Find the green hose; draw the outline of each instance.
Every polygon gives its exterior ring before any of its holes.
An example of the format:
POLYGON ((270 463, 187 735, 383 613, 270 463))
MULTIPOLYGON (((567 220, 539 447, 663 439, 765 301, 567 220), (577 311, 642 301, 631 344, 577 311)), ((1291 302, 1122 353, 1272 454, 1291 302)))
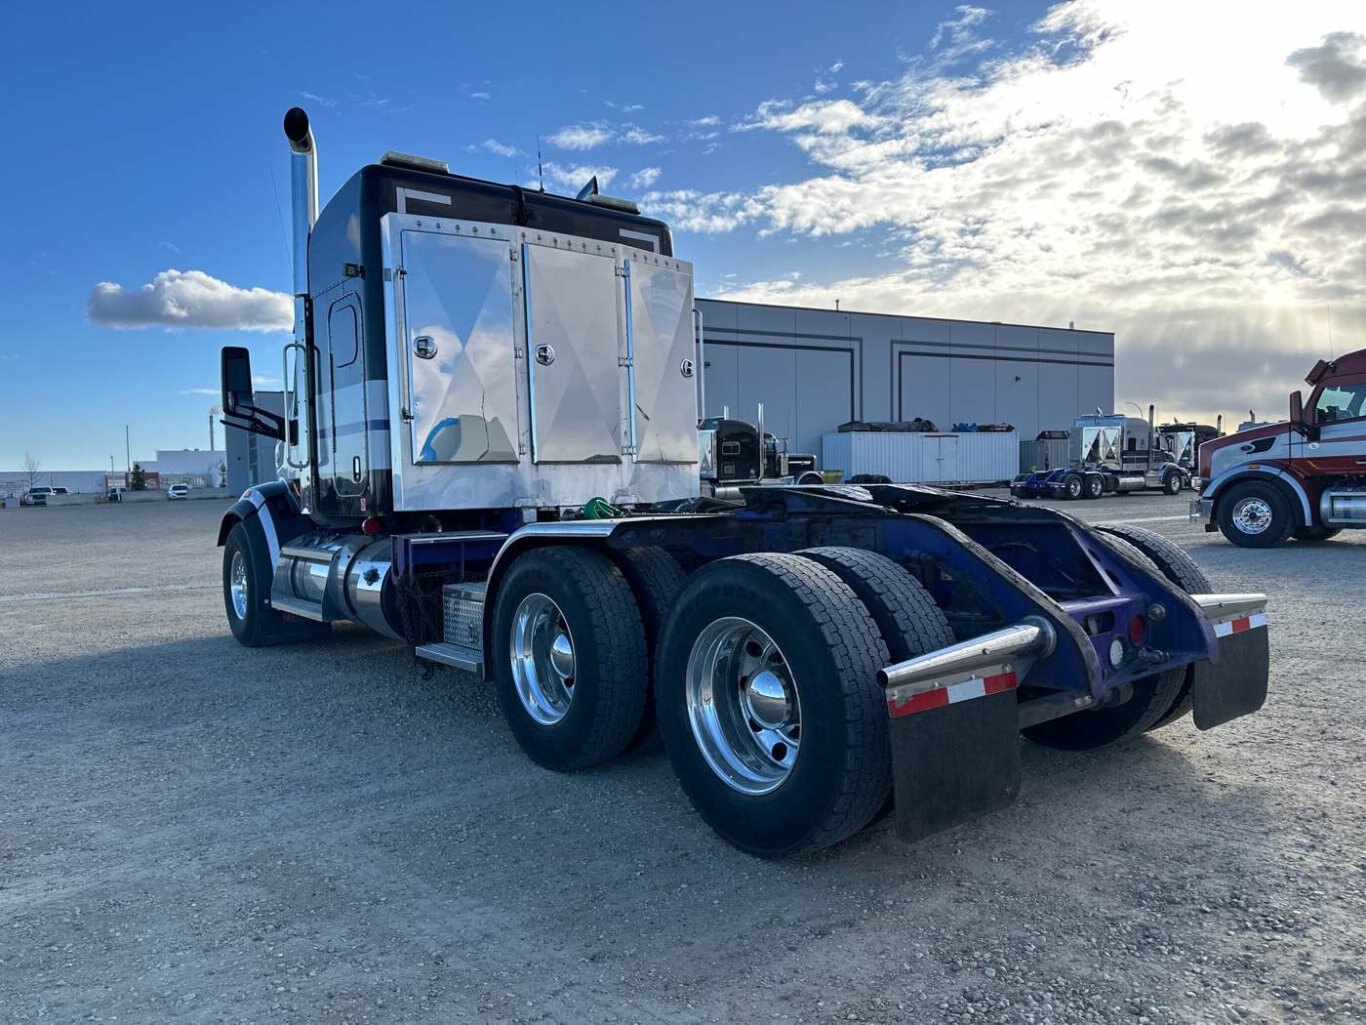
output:
POLYGON ((585 519, 601 519, 618 517, 622 515, 622 511, 608 502, 603 497, 592 497, 582 508, 582 513, 585 519))

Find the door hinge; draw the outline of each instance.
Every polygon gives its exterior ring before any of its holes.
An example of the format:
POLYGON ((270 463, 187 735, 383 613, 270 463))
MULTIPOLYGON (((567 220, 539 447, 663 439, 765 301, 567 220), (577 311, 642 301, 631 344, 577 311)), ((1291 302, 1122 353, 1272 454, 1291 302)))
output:
POLYGON ((630 278, 630 263, 624 263, 624 264, 615 268, 615 272, 616 276, 624 278, 630 278))
POLYGON ((634 361, 633 357, 627 356, 623 357, 619 355, 618 362, 619 368, 630 368, 634 366, 634 361))

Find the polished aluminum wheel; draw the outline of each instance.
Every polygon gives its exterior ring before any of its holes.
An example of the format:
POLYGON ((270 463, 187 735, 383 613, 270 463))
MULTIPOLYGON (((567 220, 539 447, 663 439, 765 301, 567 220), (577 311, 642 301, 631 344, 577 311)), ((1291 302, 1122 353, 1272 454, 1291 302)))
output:
POLYGON ((741 617, 726 617, 710 623, 695 640, 687 664, 685 690, 690 726, 704 759, 720 779, 740 793, 756 796, 772 792, 789 777, 798 755, 801 737, 800 701, 789 664, 778 646, 763 629, 741 617))
POLYGON ((1241 499, 1235 504, 1231 518, 1234 525, 1240 532, 1249 535, 1260 535, 1270 528, 1273 516, 1270 506, 1263 498, 1254 496, 1241 499))
POLYGON ((569 710, 575 686, 575 659, 572 635, 561 611, 554 601, 545 594, 533 593, 523 599, 512 618, 510 655, 514 682, 519 699, 530 716, 541 725, 553 725, 559 722, 569 710))
POLYGON ((233 552, 229 572, 229 590, 234 614, 238 620, 245 620, 247 613, 249 597, 249 588, 246 570, 246 556, 240 548, 233 552))

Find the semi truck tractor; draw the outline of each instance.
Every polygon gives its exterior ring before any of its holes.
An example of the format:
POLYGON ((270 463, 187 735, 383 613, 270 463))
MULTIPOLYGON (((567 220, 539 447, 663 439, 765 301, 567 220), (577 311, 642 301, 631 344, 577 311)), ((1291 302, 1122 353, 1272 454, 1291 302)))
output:
POLYGON ((788 453, 783 442, 763 430, 763 406, 761 402, 758 407, 758 425, 730 418, 726 409, 720 417, 710 417, 700 421, 698 433, 700 474, 704 493, 714 497, 739 499, 739 487, 757 484, 782 485, 824 484, 815 455, 788 453))
POLYGON ((1290 394, 1289 421, 1261 425, 1199 445, 1198 498, 1191 503, 1191 516, 1203 522, 1206 531, 1219 531, 1234 544, 1255 548, 1275 546, 1290 537, 1303 542, 1320 542, 1335 536, 1340 530, 1366 527, 1366 350, 1360 350, 1329 361, 1319 360, 1305 379, 1311 390, 1307 402, 1300 390, 1290 394))
POLYGON ((227 625, 247 647, 324 637, 335 625, 354 622, 407 645, 418 659, 460 669, 493 687, 512 736, 534 763, 563 773, 603 763, 659 734, 679 783, 701 816, 727 841, 758 856, 777 857, 835 844, 893 808, 898 834, 911 841, 1012 803, 1020 785, 1020 737, 1061 749, 1101 748, 1191 716, 1205 730, 1262 706, 1269 662, 1264 595, 1215 593, 1195 563, 1160 537, 1131 527, 1092 528, 1058 511, 916 486, 741 487, 734 502, 700 497, 697 358, 691 265, 675 253, 670 228, 623 201, 590 193, 575 199, 459 176, 435 160, 392 154, 359 170, 318 210, 316 143, 306 113, 295 107, 284 118, 293 161, 295 335, 285 349, 285 414, 256 408, 248 351, 223 349, 224 419, 280 442, 280 478, 248 488, 219 527, 227 625))
POLYGON ((1157 426, 1157 442, 1188 475, 1188 482, 1192 482, 1198 467, 1198 450, 1200 445, 1223 435, 1221 414, 1214 425, 1191 422, 1178 422, 1157 426))
POLYGON ((1153 421, 1154 407, 1150 406, 1148 420, 1116 414, 1088 414, 1077 417, 1072 430, 1073 456, 1070 466, 1020 474, 1011 483, 1011 494, 1018 498, 1096 499, 1108 494, 1157 489, 1172 496, 1190 485, 1194 470, 1193 465, 1182 465, 1172 447, 1177 435, 1166 436, 1155 428, 1153 421))

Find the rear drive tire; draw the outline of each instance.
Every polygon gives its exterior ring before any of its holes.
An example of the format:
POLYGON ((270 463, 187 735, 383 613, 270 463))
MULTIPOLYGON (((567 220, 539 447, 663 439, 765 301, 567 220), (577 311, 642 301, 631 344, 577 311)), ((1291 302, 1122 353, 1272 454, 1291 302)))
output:
POLYGON ((660 746, 656 717, 653 679, 659 638, 665 621, 685 583, 687 575, 677 561, 664 549, 657 547, 644 547, 623 550, 620 565, 634 593, 644 629, 648 667, 647 693, 639 727, 627 746, 627 750, 653 751, 660 746))
POLYGON ((838 576, 813 560, 789 554, 762 553, 722 558, 693 573, 666 623, 660 647, 657 686, 659 724, 676 776, 696 810, 726 841, 752 854, 772 858, 823 848, 847 838, 872 820, 891 790, 891 758, 884 695, 875 678, 889 657, 872 615, 838 576))
MULTIPOLYGON (((887 556, 864 549, 831 546, 804 550, 797 553, 826 567, 848 585, 873 616, 893 664, 954 644, 956 638, 943 611, 935 604, 928 590, 906 569, 887 556)), ((879 821, 894 809, 893 793, 889 792, 873 821, 879 821)))
POLYGON ((1281 543, 1296 525, 1289 501, 1274 484, 1251 481, 1235 485, 1218 500, 1217 519, 1220 530, 1227 539, 1236 545, 1249 548, 1267 548, 1281 543))
POLYGON ((1084 482, 1082 476, 1075 474, 1064 477, 1064 488, 1065 488, 1063 497, 1069 500, 1077 500, 1082 498, 1084 489, 1084 482))
MULTIPOLYGON (((1138 527, 1122 525, 1111 525, 1095 528, 1101 532, 1128 543, 1154 564, 1165 578, 1189 594, 1212 593, 1215 588, 1191 556, 1169 540, 1153 531, 1138 527)), ((1174 671, 1182 673, 1182 688, 1172 706, 1147 730, 1159 729, 1186 716, 1192 709, 1194 666, 1186 666, 1174 671)))
POLYGON ((1331 539, 1341 532, 1341 528, 1329 528, 1318 526, 1297 526, 1291 532, 1291 536, 1298 541, 1306 543, 1314 543, 1326 541, 1331 539))
POLYGON ((935 604, 930 594, 910 572, 887 556, 864 549, 831 546, 803 550, 796 554, 820 564, 831 571, 850 587, 872 616, 887 648, 891 662, 895 663, 954 644, 956 639, 943 612, 935 604))
POLYGON ((268 600, 273 571, 268 554, 261 550, 261 545, 253 543, 246 524, 240 521, 232 527, 224 544, 223 567, 223 589, 226 615, 232 635, 243 646, 256 647, 316 639, 328 635, 331 625, 282 615, 270 606, 268 600))
POLYGON ((519 746, 536 764, 566 772, 598 764, 620 754, 637 732, 646 700, 648 673, 644 624, 634 595, 622 571, 600 552, 569 545, 537 549, 516 558, 500 585, 495 600, 491 650, 493 675, 502 712, 519 746))
POLYGON ((1084 483, 1083 498, 1090 500, 1095 500, 1101 498, 1104 492, 1104 480, 1099 474, 1089 474, 1084 479, 1084 483))

